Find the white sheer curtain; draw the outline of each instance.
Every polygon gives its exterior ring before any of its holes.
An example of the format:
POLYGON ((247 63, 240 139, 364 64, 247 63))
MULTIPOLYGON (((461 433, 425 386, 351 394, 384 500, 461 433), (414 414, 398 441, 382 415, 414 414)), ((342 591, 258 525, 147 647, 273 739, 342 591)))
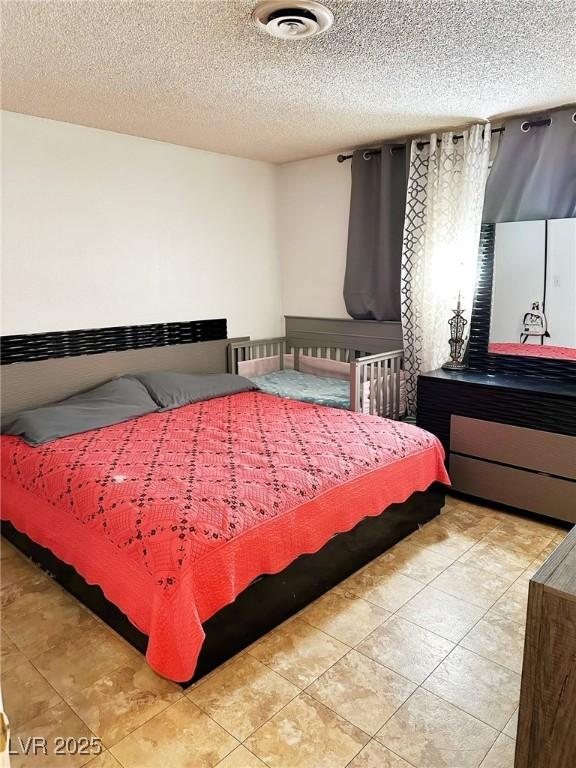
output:
POLYGON ((408 413, 415 414, 417 377, 419 373, 439 368, 448 358, 449 319, 460 295, 465 317, 469 324, 475 285, 480 230, 490 151, 491 130, 489 124, 478 124, 463 132, 463 138, 457 140, 453 132, 430 135, 428 144, 412 141, 403 243, 401 289, 406 378, 406 392, 408 413))

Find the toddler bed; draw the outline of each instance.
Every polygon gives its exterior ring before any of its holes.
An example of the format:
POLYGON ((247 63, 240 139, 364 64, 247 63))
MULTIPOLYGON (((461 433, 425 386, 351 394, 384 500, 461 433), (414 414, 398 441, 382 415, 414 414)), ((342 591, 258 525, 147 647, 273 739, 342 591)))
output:
POLYGON ((262 391, 291 399, 395 419, 401 418, 405 412, 403 350, 397 350, 370 354, 346 345, 307 346, 299 344, 286 337, 234 342, 229 345, 229 372, 236 373, 251 379, 262 391))

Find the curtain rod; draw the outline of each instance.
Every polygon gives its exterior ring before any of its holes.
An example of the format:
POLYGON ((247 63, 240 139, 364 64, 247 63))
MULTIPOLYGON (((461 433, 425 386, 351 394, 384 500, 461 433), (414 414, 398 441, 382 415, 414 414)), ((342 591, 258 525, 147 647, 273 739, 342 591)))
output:
MULTIPOLYGON (((531 127, 548 126, 552 123, 551 118, 546 118, 530 121, 525 121, 522 125, 522 130, 526 130, 531 127)), ((381 149, 366 149, 362 155, 365 160, 369 159, 372 155, 376 155, 381 153, 381 149)), ((340 163, 353 158, 353 154, 339 154, 336 160, 340 163)), ((391 153, 405 148, 405 144, 393 144, 390 148, 391 153)), ((430 144, 430 141, 418 141, 416 146, 419 150, 430 144)), ((505 127, 492 129, 491 133, 505 133, 505 127)), ((463 138, 462 133, 453 137, 454 143, 463 138)), ((441 140, 437 140, 437 143, 441 143, 441 140)))

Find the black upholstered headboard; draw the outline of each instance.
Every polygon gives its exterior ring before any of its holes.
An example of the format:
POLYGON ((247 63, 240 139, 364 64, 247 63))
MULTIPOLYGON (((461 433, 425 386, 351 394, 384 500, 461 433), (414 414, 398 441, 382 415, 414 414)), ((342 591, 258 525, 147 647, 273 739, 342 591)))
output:
POLYGON ((227 319, 204 320, 109 327, 27 334, 8 335, 0 338, 0 364, 5 365, 17 362, 25 362, 83 355, 99 354, 104 352, 129 350, 227 339, 227 319))
POLYGON ((144 371, 159 370, 199 373, 227 372, 227 324, 225 319, 114 327, 22 335, 3 336, 1 340, 2 413, 9 413, 26 408, 47 404, 100 384, 116 376, 144 371))

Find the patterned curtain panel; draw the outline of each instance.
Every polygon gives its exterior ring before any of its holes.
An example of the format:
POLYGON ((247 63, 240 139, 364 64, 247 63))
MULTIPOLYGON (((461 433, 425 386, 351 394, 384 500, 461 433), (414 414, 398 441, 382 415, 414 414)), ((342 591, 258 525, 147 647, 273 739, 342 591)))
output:
POLYGON ((429 142, 412 141, 404 228, 401 283, 401 306, 405 356, 407 409, 411 415, 415 414, 417 378, 420 373, 439 368, 448 357, 449 319, 460 294, 465 317, 469 324, 475 284, 480 228, 489 159, 491 135, 490 124, 473 126, 458 140, 452 132, 429 136, 429 142))

